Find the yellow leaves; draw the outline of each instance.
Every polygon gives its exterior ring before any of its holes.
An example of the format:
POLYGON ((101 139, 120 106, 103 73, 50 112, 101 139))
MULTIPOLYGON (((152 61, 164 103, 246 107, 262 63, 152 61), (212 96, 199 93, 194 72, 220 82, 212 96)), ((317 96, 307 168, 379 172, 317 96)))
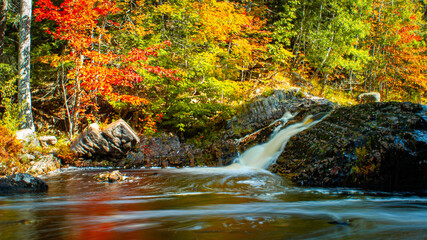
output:
POLYGON ((158 9, 159 13, 166 14, 171 14, 175 12, 176 12, 177 9, 175 7, 168 3, 164 3, 166 4, 163 4, 157 7, 157 11, 158 9))
POLYGON ((72 62, 72 60, 70 56, 69 55, 65 56, 61 56, 57 54, 50 54, 52 55, 41 56, 35 60, 37 61, 45 64, 49 64, 51 66, 56 68, 57 67, 61 64, 72 62))
POLYGON ((240 33, 244 28, 245 26, 250 24, 251 18, 240 12, 236 10, 233 4, 228 2, 219 2, 214 0, 210 0, 202 3, 195 2, 194 5, 198 10, 200 17, 202 27, 201 28, 201 37, 207 38, 208 41, 216 40, 224 42, 231 38, 236 34, 240 33))

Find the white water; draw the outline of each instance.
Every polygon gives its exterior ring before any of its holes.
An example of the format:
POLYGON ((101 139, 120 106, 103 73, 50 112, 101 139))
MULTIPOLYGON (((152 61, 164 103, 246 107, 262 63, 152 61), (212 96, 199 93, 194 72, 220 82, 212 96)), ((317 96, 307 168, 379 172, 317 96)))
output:
POLYGON ((255 169, 267 169, 270 165, 274 163, 283 151, 286 145, 290 138, 303 131, 311 127, 320 122, 322 118, 315 121, 312 119, 312 115, 307 116, 302 122, 296 123, 285 128, 277 132, 290 118, 289 114, 285 114, 282 118, 277 121, 284 120, 281 126, 277 127, 273 132, 270 140, 262 144, 257 145, 252 147, 247 150, 236 159, 234 163, 226 168, 236 168, 243 167, 255 169))

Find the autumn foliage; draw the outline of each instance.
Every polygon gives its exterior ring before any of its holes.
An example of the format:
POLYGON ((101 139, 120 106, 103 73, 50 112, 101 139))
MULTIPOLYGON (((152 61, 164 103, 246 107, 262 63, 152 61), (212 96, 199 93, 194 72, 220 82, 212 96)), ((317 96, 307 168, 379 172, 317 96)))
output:
POLYGON ((75 131, 80 118, 84 117, 92 121, 96 120, 92 112, 87 112, 91 107, 96 111, 98 107, 96 98, 105 98, 109 101, 129 103, 135 105, 146 105, 150 102, 142 96, 126 94, 127 91, 143 81, 140 71, 145 71, 156 75, 162 78, 165 77, 175 79, 175 71, 156 66, 152 66, 147 63, 148 59, 156 56, 159 49, 168 47, 171 43, 167 41, 143 50, 135 48, 125 53, 118 52, 119 46, 112 46, 112 35, 108 33, 110 28, 118 27, 120 25, 108 18, 121 11, 114 2, 109 0, 65 0, 58 8, 49 0, 41 0, 36 3, 37 8, 33 11, 37 21, 47 20, 55 22, 55 30, 45 29, 58 40, 62 40, 67 42, 66 54, 59 59, 63 62, 71 62, 73 67, 67 72, 67 86, 68 92, 72 97, 68 103, 70 107, 69 114, 70 130, 71 134, 75 131))
MULTIPOLYGON (((38 0, 35 5, 33 26, 42 31, 34 31, 33 38, 41 37, 45 42, 33 41, 33 64, 38 71, 32 71, 32 81, 55 86, 55 106, 64 105, 54 115, 67 123, 71 135, 93 121, 108 122, 122 117, 139 131, 155 134, 156 127, 191 137, 221 124, 234 114, 239 104, 263 93, 267 93, 276 88, 287 88, 300 83, 292 76, 301 76, 312 93, 326 97, 341 103, 356 103, 357 95, 364 92, 380 91, 382 101, 409 101, 425 103, 427 91, 426 66, 426 5, 420 1, 347 0, 269 1, 168 0, 162 1, 146 0, 119 1, 115 0, 38 0)), ((4 50, 9 51, 14 48, 10 46, 4 50)))
POLYGON ((4 175, 14 173, 14 171, 18 171, 20 166, 21 166, 21 162, 17 159, 17 155, 21 153, 22 149, 22 144, 16 139, 15 134, 0 124, 0 175, 4 175))

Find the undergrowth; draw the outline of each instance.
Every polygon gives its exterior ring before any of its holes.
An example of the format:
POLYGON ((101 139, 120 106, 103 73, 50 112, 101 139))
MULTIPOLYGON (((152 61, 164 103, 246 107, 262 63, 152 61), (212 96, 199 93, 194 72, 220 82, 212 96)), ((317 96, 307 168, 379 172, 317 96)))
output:
POLYGON ((17 157, 22 151, 23 148, 21 143, 16 138, 13 132, 12 132, 5 127, 0 124, 0 175, 7 175, 25 171, 27 167, 25 162, 17 157))

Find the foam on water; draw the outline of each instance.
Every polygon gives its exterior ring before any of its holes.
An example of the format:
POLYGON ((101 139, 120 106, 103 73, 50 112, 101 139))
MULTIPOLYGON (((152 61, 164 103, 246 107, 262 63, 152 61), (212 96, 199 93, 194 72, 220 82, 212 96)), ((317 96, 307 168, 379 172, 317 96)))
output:
POLYGON ((309 115, 302 121, 289 126, 277 132, 278 127, 274 130, 270 140, 265 143, 254 146, 245 151, 239 158, 235 160, 237 165, 232 165, 229 167, 235 168, 239 166, 255 169, 267 169, 270 165, 274 163, 283 151, 286 145, 290 138, 303 131, 311 127, 320 122, 323 117, 317 120, 313 120, 313 116, 309 115))

